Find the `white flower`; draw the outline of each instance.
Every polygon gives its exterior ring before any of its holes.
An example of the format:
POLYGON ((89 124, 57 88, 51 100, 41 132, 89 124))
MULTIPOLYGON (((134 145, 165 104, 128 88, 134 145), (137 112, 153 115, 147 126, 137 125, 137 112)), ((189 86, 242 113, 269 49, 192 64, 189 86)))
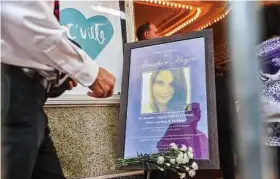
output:
POLYGON ((159 164, 163 164, 164 162, 164 157, 163 156, 159 156, 157 159, 157 163, 159 164))
POLYGON ((187 148, 185 145, 182 145, 181 149, 180 147, 181 151, 182 151, 186 152, 187 148))
POLYGON ((193 152, 189 151, 188 150, 187 154, 190 159, 193 159, 193 152))
POLYGON ((170 163, 165 163, 166 166, 170 166, 170 163))
POLYGON ((188 147, 188 151, 193 152, 193 148, 192 147, 188 147))
POLYGON ((170 159, 170 163, 173 164, 175 164, 176 160, 174 159, 170 159))
POLYGON ((193 162, 191 166, 194 170, 198 170, 198 166, 196 162, 193 162))
POLYGON ((176 159, 176 161, 178 164, 182 164, 184 161, 183 157, 178 156, 176 159))
POLYGON ((189 158, 187 154, 185 153, 183 157, 183 161, 182 164, 187 164, 189 162, 189 158))
POLYGON ((178 147, 175 143, 171 143, 170 145, 171 149, 177 150, 178 148, 178 147))
POLYGON ((180 179, 184 179, 186 176, 186 174, 184 173, 179 173, 179 175, 180 179))
POLYGON ((191 169, 190 168, 186 166, 184 167, 187 172, 191 169))
POLYGON ((183 158, 182 163, 183 164, 187 164, 189 161, 189 159, 187 159, 183 158))
POLYGON ((183 158, 184 157, 184 153, 182 152, 180 152, 178 156, 178 157, 183 158))
POLYGON ((195 170, 189 170, 189 175, 190 177, 194 177, 196 173, 195 170))

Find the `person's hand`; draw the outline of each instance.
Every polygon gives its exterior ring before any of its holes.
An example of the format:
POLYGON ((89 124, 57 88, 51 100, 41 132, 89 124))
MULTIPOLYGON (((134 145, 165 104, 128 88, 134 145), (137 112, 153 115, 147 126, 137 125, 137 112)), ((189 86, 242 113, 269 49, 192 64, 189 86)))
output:
POLYGON ((114 91, 115 81, 115 77, 109 72, 103 68, 101 68, 100 66, 98 75, 95 81, 89 88, 92 91, 87 94, 92 97, 99 98, 104 98, 112 96, 114 91))

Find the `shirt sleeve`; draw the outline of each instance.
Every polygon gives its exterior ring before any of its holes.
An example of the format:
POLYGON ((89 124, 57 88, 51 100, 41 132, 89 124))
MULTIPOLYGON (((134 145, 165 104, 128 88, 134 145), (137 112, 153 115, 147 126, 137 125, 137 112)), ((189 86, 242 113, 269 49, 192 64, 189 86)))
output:
POLYGON ((99 70, 99 66, 82 50, 68 40, 66 33, 67 29, 61 26, 48 6, 44 1, 2 1, 1 13, 2 27, 1 27, 5 34, 1 34, 8 37, 12 44, 15 44, 15 48, 25 51, 25 54, 29 54, 31 59, 40 63, 51 67, 67 74, 72 78, 84 86, 90 86, 95 80, 99 70), (39 53, 43 58, 33 58, 38 56, 39 53))

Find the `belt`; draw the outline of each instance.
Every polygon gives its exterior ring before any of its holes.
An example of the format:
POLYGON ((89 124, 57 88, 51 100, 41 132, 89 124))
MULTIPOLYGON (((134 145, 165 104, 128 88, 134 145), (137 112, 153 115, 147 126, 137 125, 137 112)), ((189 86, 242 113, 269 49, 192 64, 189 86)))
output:
POLYGON ((28 76, 33 79, 37 78, 37 81, 38 79, 40 83, 46 90, 48 92, 51 86, 50 80, 49 82, 45 77, 44 77, 38 73, 39 72, 33 69, 27 68, 21 68, 24 73, 28 76))

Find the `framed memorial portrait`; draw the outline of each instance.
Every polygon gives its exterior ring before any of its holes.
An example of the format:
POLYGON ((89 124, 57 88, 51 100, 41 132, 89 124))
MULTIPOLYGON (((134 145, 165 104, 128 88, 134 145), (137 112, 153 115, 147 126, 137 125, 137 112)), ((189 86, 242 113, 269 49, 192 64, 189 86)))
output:
MULTIPOLYGON (((176 143, 178 146, 185 145, 193 148, 194 154, 194 158, 198 163, 200 169, 220 169, 219 160, 217 128, 214 71, 213 43, 212 30, 206 30, 198 32, 194 32, 167 37, 130 43, 125 46, 122 86, 120 113, 120 131, 121 135, 119 151, 120 158, 130 158, 135 157, 139 154, 148 154, 162 152, 166 151, 171 143, 176 143)), ((140 169, 144 167, 140 165, 138 166, 129 166, 125 169, 140 169)))

